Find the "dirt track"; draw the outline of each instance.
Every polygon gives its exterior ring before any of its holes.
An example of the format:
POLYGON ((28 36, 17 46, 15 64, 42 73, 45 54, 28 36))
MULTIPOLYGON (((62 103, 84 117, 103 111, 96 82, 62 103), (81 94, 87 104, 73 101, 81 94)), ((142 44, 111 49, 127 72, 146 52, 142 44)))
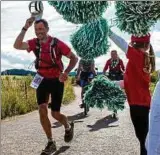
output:
MULTIPOLYGON (((105 110, 101 111, 97 109, 90 109, 88 117, 84 117, 82 111, 79 107, 80 101, 80 88, 76 86, 75 91, 77 96, 75 101, 69 105, 62 107, 62 112, 68 116, 70 120, 75 120, 75 134, 74 138, 72 142, 68 144, 63 141, 64 128, 51 117, 51 121, 53 126, 53 134, 58 146, 58 151, 53 155, 60 155, 58 154, 67 155, 139 155, 139 147, 138 142, 135 136, 132 124, 130 119, 128 105, 125 110, 119 113, 119 120, 115 120, 111 119, 110 114, 112 113, 105 110)), ((21 116, 16 117, 9 120, 2 121, 1 126, 1 143, 2 149, 1 151, 2 155, 39 155, 41 151, 44 147, 47 139, 42 131, 39 120, 38 111, 34 111, 34 112, 21 116)))

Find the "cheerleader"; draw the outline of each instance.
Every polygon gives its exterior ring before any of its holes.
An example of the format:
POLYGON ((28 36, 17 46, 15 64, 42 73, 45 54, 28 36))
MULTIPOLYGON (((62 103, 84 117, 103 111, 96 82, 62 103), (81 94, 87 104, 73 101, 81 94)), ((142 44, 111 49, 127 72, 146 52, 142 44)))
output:
POLYGON ((126 56, 128 59, 128 61, 124 75, 124 86, 128 101, 130 109, 130 114, 131 118, 135 131, 136 136, 138 139, 140 143, 140 154, 143 155, 147 155, 147 150, 146 152, 145 144, 146 136, 148 132, 148 119, 149 111, 150 107, 151 97, 149 89, 150 77, 150 73, 154 71, 155 69, 155 61, 154 52, 152 47, 150 43, 150 34, 149 34, 145 36, 137 37, 132 35, 131 38, 131 43, 128 44, 125 40, 111 31, 110 32, 110 39, 125 52, 126 56))

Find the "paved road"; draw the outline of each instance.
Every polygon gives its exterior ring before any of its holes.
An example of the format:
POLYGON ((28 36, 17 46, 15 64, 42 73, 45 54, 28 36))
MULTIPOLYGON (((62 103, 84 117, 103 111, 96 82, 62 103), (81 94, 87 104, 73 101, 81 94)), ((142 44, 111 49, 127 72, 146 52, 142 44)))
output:
MULTIPOLYGON (((101 111, 97 109, 91 109, 88 117, 84 117, 82 111, 79 107, 80 99, 80 89, 78 86, 75 90, 77 97, 75 101, 69 105, 62 107, 62 112, 68 115, 70 120, 75 120, 75 136, 73 141, 70 144, 63 142, 64 128, 52 118, 50 116, 53 128, 53 133, 58 147, 58 151, 53 155, 60 155, 58 154, 67 155, 139 155, 139 147, 137 139, 136 139, 129 115, 128 105, 125 110, 119 113, 119 120, 117 121, 109 118, 111 113, 106 110, 101 111)), ((34 110, 34 112, 21 116, 16 117, 9 120, 5 120, 1 122, 1 143, 2 149, 1 151, 2 155, 39 155, 46 143, 46 138, 44 134, 40 125, 39 120, 38 112, 34 110)))

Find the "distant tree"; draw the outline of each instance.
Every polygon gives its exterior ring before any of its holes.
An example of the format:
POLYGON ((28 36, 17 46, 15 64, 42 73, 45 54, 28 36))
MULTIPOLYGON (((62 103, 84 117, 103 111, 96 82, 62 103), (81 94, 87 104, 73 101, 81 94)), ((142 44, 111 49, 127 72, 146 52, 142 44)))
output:
POLYGON ((151 82, 154 83, 158 81, 158 72, 156 71, 152 73, 151 78, 151 82))

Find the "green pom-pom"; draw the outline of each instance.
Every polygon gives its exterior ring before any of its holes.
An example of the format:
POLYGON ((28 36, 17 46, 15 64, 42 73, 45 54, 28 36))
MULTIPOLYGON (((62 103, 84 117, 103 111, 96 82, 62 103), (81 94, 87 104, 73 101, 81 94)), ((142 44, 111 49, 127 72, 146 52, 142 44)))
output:
POLYGON ((84 97, 83 99, 85 104, 86 104, 90 107, 96 107, 100 109, 104 109, 105 107, 109 108, 107 109, 113 111, 118 110, 123 110, 125 106, 124 106, 126 98, 125 94, 124 93, 120 87, 112 81, 111 81, 103 75, 99 75, 87 86, 83 89, 85 90, 84 97))
POLYGON ((150 31, 150 27, 154 25, 160 16, 160 3, 155 1, 120 1, 115 3, 117 4, 115 5, 116 9, 116 17, 117 15, 116 23, 117 21, 117 26, 121 31, 125 31, 129 33, 129 34, 133 34, 137 36, 141 36, 145 35, 150 31))
POLYGON ((66 20, 73 23, 77 24, 81 23, 85 23, 91 21, 91 20, 99 18, 106 9, 108 6, 108 2, 106 1, 48 1, 50 5, 54 6, 58 13, 60 13, 63 17, 66 20))
POLYGON ((88 59, 93 59, 101 55, 106 54, 109 47, 108 42, 108 25, 106 20, 102 18, 98 19, 100 20, 95 20, 89 23, 85 24, 76 32, 71 36, 71 42, 73 47, 78 55, 82 58, 87 60, 88 59))
POLYGON ((84 66, 91 66, 89 65, 94 63, 94 59, 90 59, 86 60, 87 59, 82 59, 80 60, 83 67, 84 66))

